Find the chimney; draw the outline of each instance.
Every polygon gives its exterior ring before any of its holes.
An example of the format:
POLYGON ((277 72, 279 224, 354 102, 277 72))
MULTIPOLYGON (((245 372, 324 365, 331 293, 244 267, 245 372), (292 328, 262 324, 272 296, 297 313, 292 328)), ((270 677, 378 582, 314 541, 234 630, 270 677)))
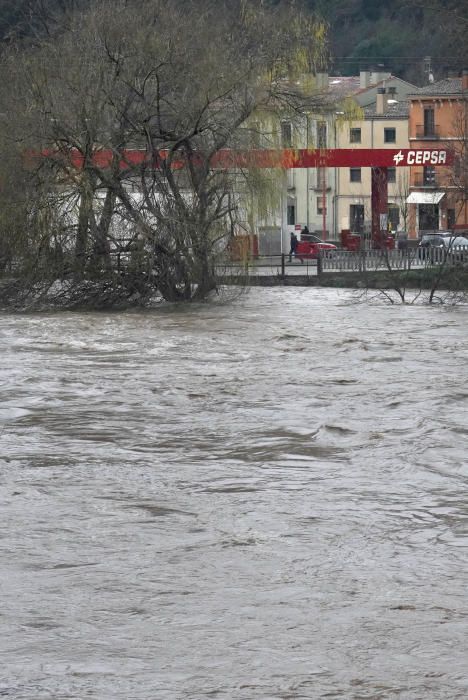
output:
POLYGON ((380 82, 388 79, 391 77, 391 73, 385 70, 383 64, 378 64, 378 66, 373 68, 370 72, 370 85, 374 85, 380 82))
POLYGON ((462 73, 462 90, 464 91, 468 91, 468 70, 464 69, 462 73))
POLYGON ((360 70, 360 88, 363 89, 367 88, 370 84, 370 80, 371 72, 368 70, 360 70))
POLYGON ((376 115, 382 115, 386 112, 387 108, 387 93, 386 88, 377 88, 376 107, 376 115))

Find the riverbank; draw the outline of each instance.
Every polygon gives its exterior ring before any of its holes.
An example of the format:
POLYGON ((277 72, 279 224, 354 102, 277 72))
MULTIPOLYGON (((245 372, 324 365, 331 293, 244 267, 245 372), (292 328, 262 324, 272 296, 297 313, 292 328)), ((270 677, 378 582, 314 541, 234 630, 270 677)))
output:
POLYGON ((468 267, 446 269, 442 273, 436 268, 426 268, 410 270, 396 271, 381 270, 377 271, 355 271, 323 272, 315 276, 307 275, 268 275, 244 277, 235 276, 222 278, 223 283, 230 285, 245 285, 253 287, 295 286, 341 288, 352 288, 391 289, 397 286, 402 286, 420 289, 432 289, 435 283, 439 289, 450 291, 468 291, 468 267))
MULTIPOLYGON (((312 287, 336 289, 413 290, 435 290, 457 294, 460 298, 468 293, 468 266, 449 267, 442 272, 437 267, 417 268, 408 270, 328 271, 318 273, 316 267, 305 268, 303 275, 301 269, 296 267, 282 275, 278 270, 275 274, 247 274, 221 275, 218 280, 218 291, 239 288, 261 287, 265 288, 282 287, 312 287)), ((128 289, 112 280, 88 280, 77 283, 59 283, 44 285, 25 285, 20 279, 0 278, 0 310, 4 312, 14 312, 40 310, 81 310, 98 311, 146 308, 159 304, 163 298, 159 296, 144 296, 136 291, 130 294, 128 289)))

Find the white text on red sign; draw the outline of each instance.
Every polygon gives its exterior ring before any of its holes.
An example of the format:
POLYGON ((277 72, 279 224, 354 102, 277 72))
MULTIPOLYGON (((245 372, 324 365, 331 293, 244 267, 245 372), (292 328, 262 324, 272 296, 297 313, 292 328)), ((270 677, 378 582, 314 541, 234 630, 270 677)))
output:
POLYGON ((405 155, 400 151, 393 158, 396 165, 424 165, 428 164, 433 165, 439 165, 447 163, 447 152, 438 150, 411 150, 407 152, 405 162, 405 155))

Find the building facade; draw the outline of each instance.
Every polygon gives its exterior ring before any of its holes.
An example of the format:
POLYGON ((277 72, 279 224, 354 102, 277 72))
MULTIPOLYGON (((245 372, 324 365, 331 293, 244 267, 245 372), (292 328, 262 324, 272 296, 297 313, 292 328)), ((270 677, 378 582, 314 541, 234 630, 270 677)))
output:
MULTIPOLYGON (((408 149, 408 102, 404 100, 400 101, 394 89, 381 87, 376 94, 376 102, 365 110, 363 119, 344 124, 338 132, 337 147, 349 149, 408 149)), ((339 230, 347 229, 357 233, 370 233, 371 217, 371 168, 354 168, 337 168, 335 200, 336 213, 335 218, 339 230)), ((409 173, 406 167, 388 168, 388 220, 392 231, 404 230, 407 220, 407 209, 406 200, 409 189, 409 173)))
MULTIPOLYGON (((295 144, 300 148, 400 149, 409 147, 408 118, 410 106, 405 96, 416 87, 388 73, 374 73, 362 70, 360 76, 328 78, 330 103, 335 107, 320 116, 308 115, 302 128, 296 128, 297 136, 295 144), (351 121, 346 116, 351 103, 360 117, 351 121)), ((342 229, 346 229, 361 233, 370 232, 371 206, 371 168, 311 168, 306 170, 291 170, 287 172, 286 199, 282 225, 286 242, 289 238, 290 231, 305 225, 322 238, 339 241, 342 229)), ((388 174, 389 221, 392 231, 408 229, 409 208, 406 200, 409 193, 409 168, 390 168, 388 174)))
MULTIPOLYGON (((406 97, 409 92, 416 90, 414 86, 388 73, 364 71, 358 76, 321 76, 322 86, 327 86, 327 101, 331 106, 320 114, 308 114, 293 123, 284 120, 279 127, 280 133, 278 142, 283 148, 320 149, 344 148, 349 149, 392 149, 409 148, 408 122, 409 104, 406 97), (354 112, 358 117, 350 121, 348 114, 354 112)), ((370 230, 371 208, 371 168, 304 168, 285 171, 280 211, 257 223, 262 251, 281 252, 288 248, 290 232, 307 225, 309 230, 324 239, 339 241, 342 229, 363 233, 370 230)), ((408 225, 409 172, 407 168, 389 168, 389 220, 393 231, 406 230, 408 225)))
POLYGON ((421 163, 411 167, 410 178, 410 193, 408 197, 409 211, 409 226, 410 236, 415 238, 428 231, 441 230, 451 230, 468 231, 467 182, 468 178, 467 155, 468 125, 468 71, 464 71, 462 77, 445 79, 428 85, 415 91, 410 95, 409 130, 410 147, 416 149, 427 149, 450 148, 455 152, 455 165, 448 167, 435 167, 429 163, 421 163))

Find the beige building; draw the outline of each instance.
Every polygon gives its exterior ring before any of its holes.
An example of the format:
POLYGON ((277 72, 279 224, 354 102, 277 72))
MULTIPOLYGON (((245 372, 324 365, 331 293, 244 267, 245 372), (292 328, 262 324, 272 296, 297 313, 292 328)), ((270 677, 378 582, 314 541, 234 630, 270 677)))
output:
MULTIPOLYGON (((397 149, 409 147, 408 121, 409 109, 407 100, 400 101, 393 89, 380 87, 376 95, 376 103, 365 109, 363 120, 342 124, 337 131, 336 148, 355 149, 397 149)), ((336 177, 335 208, 336 234, 343 229, 349 229, 354 232, 370 231, 371 213, 371 168, 338 168, 336 177)), ((407 228, 408 208, 406 201, 409 190, 409 168, 388 168, 388 186, 389 220, 393 231, 407 228)))
MULTIPOLYGON (((261 252, 280 252, 289 249, 289 241, 290 233, 306 225, 311 232, 328 239, 339 239, 339 232, 335 207, 335 196, 337 176, 337 168, 305 168, 287 170, 284 175, 283 189, 281 196, 280 210, 266 220, 260 220, 258 228, 261 252)), ((326 74, 322 74, 318 77, 318 88, 327 92, 327 101, 335 105, 334 109, 329 109, 320 114, 308 114, 292 123, 285 120, 279 126, 279 145, 285 148, 312 149, 324 149, 335 148, 337 144, 337 123, 343 113, 343 102, 362 89, 362 81, 359 76, 343 77, 344 76, 330 77, 326 74)))
MULTIPOLYGON (((277 143, 284 148, 313 149, 319 148, 392 149, 408 148, 408 103, 405 96, 416 87, 388 73, 363 71, 359 76, 330 76, 323 74, 320 79, 324 87, 328 84, 328 102, 334 105, 322 114, 309 114, 292 123, 285 120, 278 125, 277 143), (355 112, 362 113, 362 118, 352 122, 345 120, 344 114, 349 112, 353 104, 355 112)), ((362 232, 370 229, 371 209, 371 168, 306 168, 286 170, 277 210, 265 218, 257 219, 256 232, 259 236, 261 252, 277 253, 289 249, 289 233, 307 225, 310 231, 323 238, 339 241, 342 229, 362 232)), ((406 168, 389 168, 389 217, 393 230, 407 228, 408 206, 406 202, 409 190, 409 174, 406 168)))

